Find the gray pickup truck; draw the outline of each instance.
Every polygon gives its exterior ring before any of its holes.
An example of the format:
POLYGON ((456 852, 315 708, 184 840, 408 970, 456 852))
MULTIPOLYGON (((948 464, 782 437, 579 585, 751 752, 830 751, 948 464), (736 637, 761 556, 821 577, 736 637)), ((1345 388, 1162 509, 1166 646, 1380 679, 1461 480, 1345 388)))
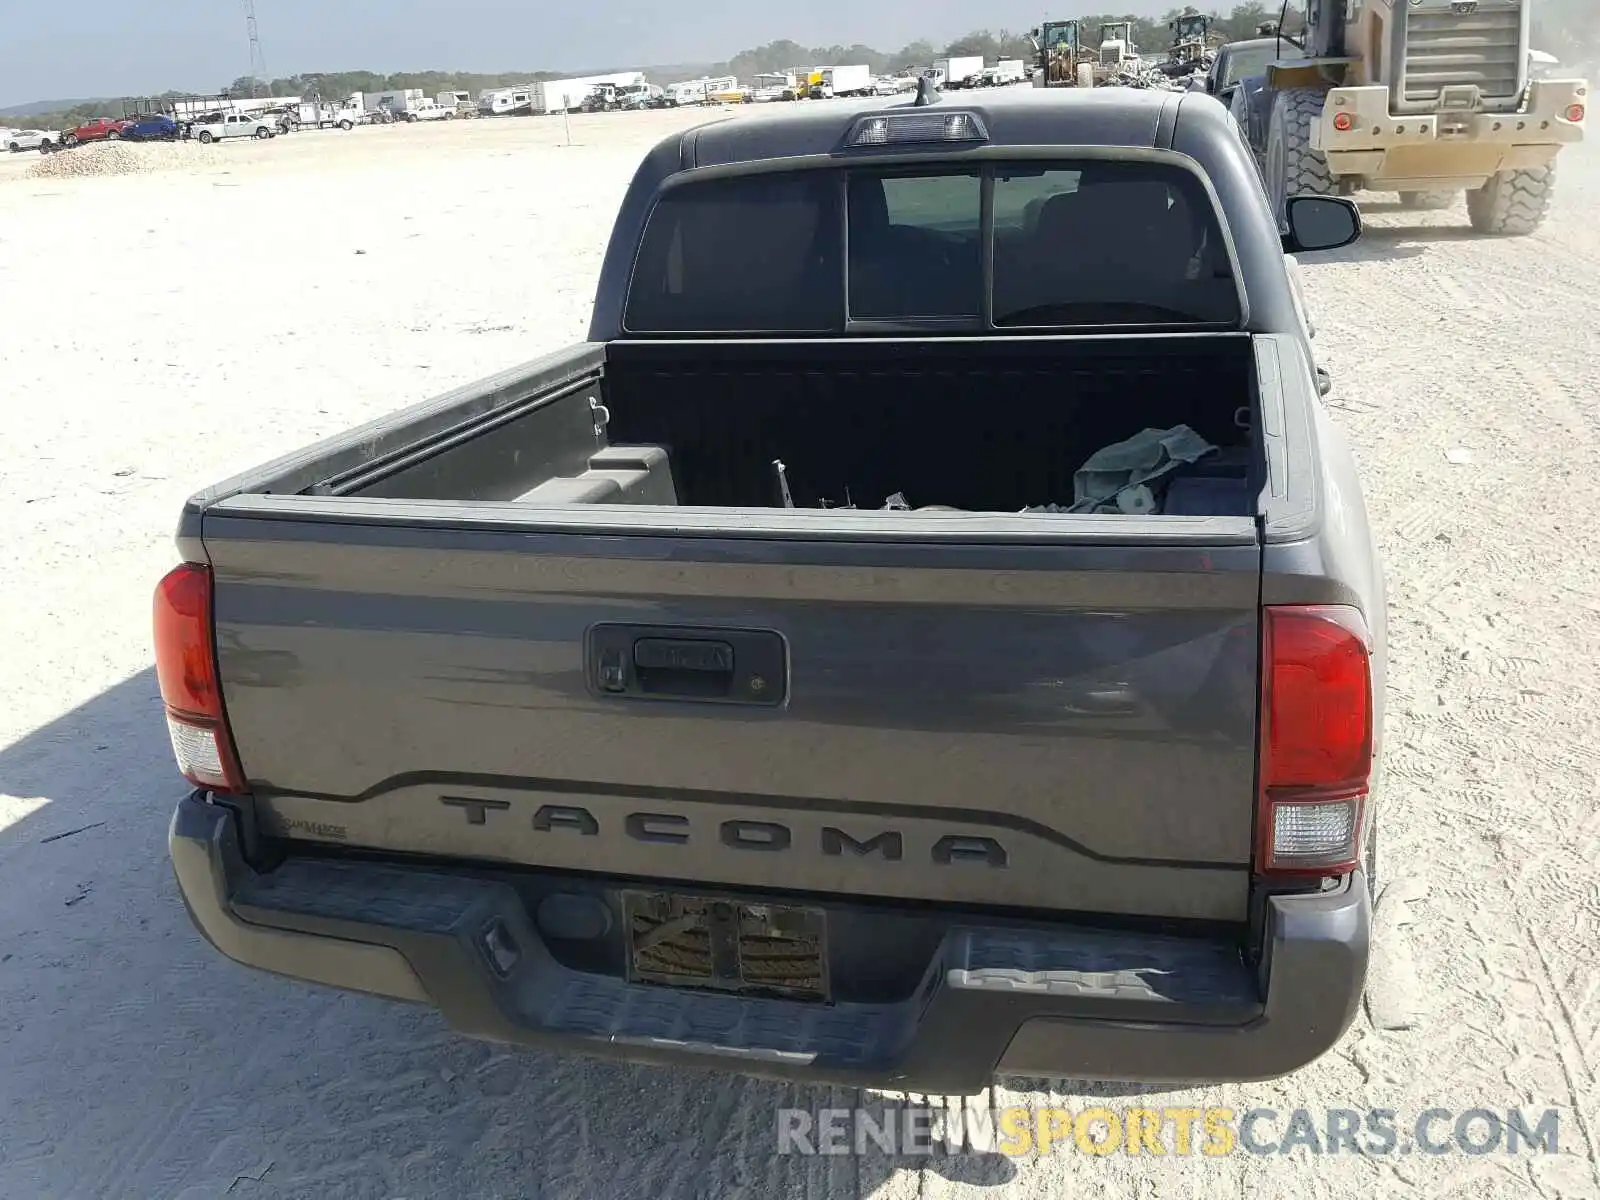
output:
POLYGON ((589 341, 300 451, 194 495, 180 517, 178 565, 155 593, 155 653, 174 749, 191 791, 169 831, 172 864, 193 921, 222 955, 285 976, 434 1006, 460 1032, 503 1043, 797 1079, 959 1095, 1004 1074, 1173 1082, 1277 1077, 1317 1058, 1343 1035, 1365 986, 1385 655, 1383 583, 1351 457, 1321 405, 1309 334, 1284 254, 1348 245, 1361 231, 1349 200, 1305 197, 1277 227, 1238 129, 1210 96, 1109 89, 850 102, 719 120, 673 136, 646 155, 622 203, 599 280, 589 341))

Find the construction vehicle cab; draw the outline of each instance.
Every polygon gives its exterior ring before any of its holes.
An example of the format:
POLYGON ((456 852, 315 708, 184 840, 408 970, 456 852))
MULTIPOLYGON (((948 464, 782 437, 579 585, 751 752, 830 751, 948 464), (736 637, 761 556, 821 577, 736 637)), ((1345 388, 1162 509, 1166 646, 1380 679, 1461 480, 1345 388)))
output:
POLYGON ((1360 190, 1397 193, 1408 208, 1446 208, 1465 192, 1472 228, 1492 235, 1526 235, 1543 223, 1553 194, 1556 158, 1563 147, 1583 140, 1589 88, 1580 78, 1531 78, 1529 37, 1534 0, 1307 0, 1304 30, 1283 39, 1305 55, 1297 59, 1280 58, 1241 89, 1246 128, 1262 168, 1266 188, 1279 217, 1292 194, 1346 194, 1360 190))
POLYGON ((1207 45, 1211 18, 1190 7, 1169 22, 1169 27, 1173 34, 1173 41, 1168 53, 1168 59, 1162 68, 1167 74, 1175 76, 1197 71, 1206 65, 1207 45))
POLYGON ((1098 62, 1101 67, 1118 68, 1138 56, 1134 45, 1132 23, 1124 21, 1101 24, 1098 62))
POLYGON ((1032 79, 1034 87, 1064 87, 1093 86, 1094 61, 1084 51, 1080 22, 1073 20, 1044 22, 1029 34, 1037 55, 1032 79))

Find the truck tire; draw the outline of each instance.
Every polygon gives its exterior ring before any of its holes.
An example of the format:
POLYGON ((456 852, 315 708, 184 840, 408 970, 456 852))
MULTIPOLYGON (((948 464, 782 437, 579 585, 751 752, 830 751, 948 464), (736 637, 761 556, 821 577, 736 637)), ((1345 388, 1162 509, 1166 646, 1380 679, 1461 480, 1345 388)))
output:
POLYGON ((9 152, 14 154, 21 152, 21 147, 19 143, 15 141, 9 143, 8 148, 9 152))
POLYGON ((1334 196, 1339 190, 1325 157, 1311 147, 1311 130, 1322 114, 1326 91, 1316 88, 1293 88, 1281 91, 1273 99, 1266 141, 1265 172, 1267 189, 1276 217, 1283 222, 1287 198, 1297 195, 1334 196))
POLYGON ((214 137, 210 131, 202 130, 196 139, 202 144, 210 144, 214 141, 214 137))
POLYGON ((263 127, 259 127, 253 135, 256 140, 266 140, 274 136, 270 129, 263 127))
POLYGON ((349 131, 353 129, 354 125, 352 121, 348 119, 344 119, 339 122, 339 128, 345 131, 349 131))
POLYGON ((1493 177, 1483 187, 1467 193, 1467 207, 1472 228, 1480 233, 1496 236, 1524 236, 1537 232, 1547 216, 1554 191, 1556 167, 1553 161, 1549 166, 1504 172, 1493 177))
POLYGON ((1420 211, 1443 211, 1453 208, 1457 201, 1458 193, 1442 191, 1426 191, 1422 192, 1399 192, 1401 206, 1406 209, 1420 211))

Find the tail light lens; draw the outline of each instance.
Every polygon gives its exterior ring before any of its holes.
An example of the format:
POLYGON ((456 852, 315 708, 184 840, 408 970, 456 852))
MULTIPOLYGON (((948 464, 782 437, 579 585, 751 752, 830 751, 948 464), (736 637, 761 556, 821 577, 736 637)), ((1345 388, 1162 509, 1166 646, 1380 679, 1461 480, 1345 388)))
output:
POLYGON ((228 794, 245 791, 245 783, 225 717, 215 654, 212 623, 213 589, 210 567, 187 562, 170 571, 159 583, 154 596, 153 617, 156 669, 173 749, 181 773, 195 785, 228 794))
POLYGON ((1346 606, 1267 606, 1263 622, 1260 789, 1254 866, 1264 875, 1323 875, 1348 873, 1360 862, 1363 818, 1373 766, 1373 709, 1370 635, 1359 612, 1346 606))
POLYGON ((1586 115, 1586 110, 1584 105, 1580 104, 1573 104, 1566 111, 1565 116, 1568 121, 1575 124, 1584 122, 1586 115))
POLYGON ((1353 117, 1347 113, 1340 113, 1335 115, 1334 120, 1334 127, 1339 132, 1348 132, 1353 128, 1354 122, 1353 117))

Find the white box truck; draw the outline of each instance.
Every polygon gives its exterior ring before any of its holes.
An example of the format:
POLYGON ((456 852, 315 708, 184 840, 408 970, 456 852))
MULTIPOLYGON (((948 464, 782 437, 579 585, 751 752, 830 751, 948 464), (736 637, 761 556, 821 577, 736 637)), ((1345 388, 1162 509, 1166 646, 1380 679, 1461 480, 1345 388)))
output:
POLYGON ((971 86, 984 69, 984 60, 982 55, 952 57, 937 61, 934 65, 935 71, 941 74, 943 81, 942 86, 947 89, 953 89, 971 86))
POLYGON ((834 97, 859 96, 872 95, 874 88, 874 78, 869 65, 860 64, 827 67, 821 69, 824 79, 824 84, 834 97))
POLYGON ((636 89, 648 86, 643 72, 635 71, 549 81, 535 85, 533 109, 535 113, 554 113, 579 110, 597 85, 608 84, 620 89, 636 89))
POLYGON ((998 61, 994 69, 994 78, 997 86, 1005 86, 1024 82, 1027 78, 1027 65, 1024 60, 1018 59, 1002 60, 998 61))

